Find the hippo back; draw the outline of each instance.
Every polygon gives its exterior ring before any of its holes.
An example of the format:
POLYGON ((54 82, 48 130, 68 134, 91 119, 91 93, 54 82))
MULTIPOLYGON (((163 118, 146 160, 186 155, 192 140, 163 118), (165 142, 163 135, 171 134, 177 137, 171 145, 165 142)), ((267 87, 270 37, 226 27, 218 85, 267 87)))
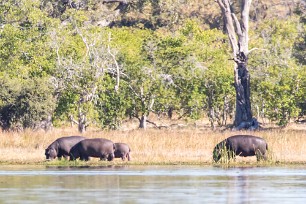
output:
POLYGON ((115 147, 115 153, 114 151, 115 158, 122 158, 122 157, 127 155, 128 157, 127 153, 128 155, 131 150, 129 146, 125 143, 114 143, 115 147))
POLYGON ((114 143, 115 145, 115 153, 114 151, 115 158, 122 158, 122 160, 126 160, 124 159, 127 158, 129 162, 131 160, 130 156, 131 148, 125 143, 114 143))
POLYGON ((221 158, 222 154, 226 154, 229 158, 230 157, 237 155, 245 157, 247 156, 262 155, 265 159, 266 157, 266 151, 268 148, 268 146, 266 142, 263 138, 255 136, 249 135, 235 135, 230 137, 229 137, 222 141, 216 145, 213 151, 213 158, 216 163, 221 158), (234 155, 231 154, 233 153, 234 155))
POLYGON ((78 136, 69 136, 65 137, 62 137, 57 139, 52 143, 51 143, 45 151, 46 159, 54 159, 55 157, 59 157, 65 156, 65 157, 69 156, 70 149, 76 144, 82 140, 86 139, 84 138, 86 137, 78 136))
POLYGON ((115 147, 113 142, 107 139, 101 138, 95 138, 93 139, 87 139, 83 140, 78 143, 73 147, 72 148, 70 152, 71 156, 75 159, 79 158, 87 160, 88 157, 96 157, 101 158, 110 156, 106 159, 112 160, 113 156, 114 158, 114 153, 115 147))
POLYGON ((57 141, 59 145, 59 151, 61 151, 66 154, 68 155, 72 147, 79 142, 87 138, 80 136, 67 136, 69 137, 64 137, 57 139, 57 141))
POLYGON ((235 155, 246 156, 250 156, 255 155, 256 151, 260 150, 259 151, 264 155, 267 149, 267 144, 265 140, 263 138, 255 136, 249 135, 236 135, 230 137, 225 140, 227 149, 234 151, 237 154, 235 155))

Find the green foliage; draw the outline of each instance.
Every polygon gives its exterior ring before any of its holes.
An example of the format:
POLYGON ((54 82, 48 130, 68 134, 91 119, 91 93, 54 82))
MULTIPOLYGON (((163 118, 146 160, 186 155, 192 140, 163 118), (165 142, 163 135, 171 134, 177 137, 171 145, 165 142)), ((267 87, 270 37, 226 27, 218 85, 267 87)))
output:
MULTIPOLYGON (((68 5, 63 1, 48 0, 43 2, 36 0, 8 0, 0 2, 0 78, 1 82, 0 101, 1 126, 5 128, 19 127, 23 128, 39 126, 40 122, 53 115, 54 124, 74 118, 80 123, 83 116, 85 125, 93 124, 103 128, 118 128, 126 118, 147 116, 152 113, 161 114, 171 110, 188 119, 199 119, 206 114, 210 120, 212 126, 226 124, 233 113, 235 102, 235 93, 233 85, 233 61, 228 60, 230 56, 230 49, 226 36, 218 29, 205 29, 200 20, 182 19, 185 14, 176 1, 145 1, 133 2, 126 7, 121 18, 112 13, 116 6, 95 0, 74 2, 68 5), (129 27, 106 27, 96 26, 101 21, 115 23, 112 25, 129 25, 129 27), (136 17, 128 16, 136 11, 140 14, 136 17), (152 30, 142 29, 149 26, 152 30)), ((294 16, 287 20, 269 20, 256 24, 256 29, 250 29, 250 48, 257 47, 258 49, 249 55, 251 78, 253 107, 257 107, 258 114, 274 121, 281 125, 286 125, 290 120, 303 115, 302 105, 306 100, 305 35, 305 17, 299 18, 294 16)), ((215 20, 205 20, 211 22, 215 20)))
MULTIPOLYGON (((9 8, 2 17, 3 23, 3 28, 1 29, 0 48, 0 70, 9 73, 11 77, 30 76, 45 76, 54 67, 54 63, 52 62, 53 56, 48 45, 49 37, 47 33, 46 25, 51 23, 50 21, 39 8, 39 1, 34 1, 20 0, 10 6, 9 8)), ((0 8, 4 9, 5 6, 0 8)))
POLYGON ((120 91, 116 92, 114 91, 115 83, 116 83, 114 79, 111 75, 107 74, 104 78, 103 82, 101 83, 99 87, 97 103, 95 106, 95 108, 98 113, 98 124, 104 129, 117 129, 121 126, 122 122, 126 117, 126 110, 129 106, 128 93, 126 93, 127 89, 123 87, 126 85, 122 81, 120 91))
MULTIPOLYGON (((229 50, 228 44, 224 41, 228 38, 219 31, 214 29, 212 30, 202 30, 196 22, 192 21, 187 21, 186 25, 182 29, 182 33, 186 38, 187 46, 189 46, 194 58, 197 60, 194 65, 195 66, 190 73, 193 74, 189 77, 195 87, 191 87, 192 90, 196 90, 199 92, 194 94, 199 100, 193 97, 192 96, 191 101, 199 101, 199 105, 205 109, 213 127, 216 120, 219 125, 226 125, 227 115, 231 115, 234 104, 234 88, 232 85, 233 82, 232 65, 228 60, 229 56, 228 50, 229 50)), ((190 90, 185 91, 189 95, 194 92, 190 90)))
POLYGON ((135 29, 116 29, 112 32, 115 45, 113 47, 118 48, 121 54, 119 57, 122 68, 125 75, 122 79, 124 87, 122 87, 128 95, 126 95, 127 104, 129 105, 127 114, 131 116, 139 118, 144 115, 148 115, 152 110, 152 104, 156 101, 161 100, 161 97, 165 97, 165 95, 161 95, 163 87, 161 76, 162 72, 155 65, 154 49, 155 46, 154 41, 151 41, 153 37, 151 31, 135 29))
POLYGON ((49 83, 47 79, 41 79, 37 78, 34 80, 29 80, 21 81, 7 78, 7 76, 3 76, 5 77, 1 77, 1 86, 0 99, 1 103, 0 110, 0 124, 3 129, 18 129, 16 130, 27 128, 37 128, 41 126, 41 122, 44 121, 49 120, 49 118, 52 114, 55 107, 55 100, 50 93, 52 93, 52 88, 49 83))
POLYGON ((48 44, 50 37, 47 30, 47 26, 51 25, 51 20, 47 18, 45 14, 39 9, 39 1, 18 0, 20 1, 7 1, 0 4, 0 8, 3 12, 0 15, 1 26, 0 33, 0 72, 3 89, 1 91, 1 126, 5 129, 12 129, 35 128, 41 126, 43 121, 49 123, 55 107, 55 101, 53 95, 53 88, 50 83, 48 75, 54 67, 53 55, 48 44))
POLYGON ((56 115, 58 119, 65 117, 68 118, 79 125, 79 129, 84 130, 89 124, 96 123, 98 119, 98 112, 96 111, 97 93, 98 86, 102 83, 105 73, 108 72, 108 68, 113 65, 109 56, 106 42, 102 39, 105 35, 105 31, 96 27, 79 27, 76 25, 74 20, 63 29, 56 31, 53 47, 57 50, 57 62, 56 69, 54 73, 54 78, 55 84, 58 84, 58 95, 59 105, 56 110, 56 115), (73 33, 68 29, 73 28, 73 33))
POLYGON ((306 64, 306 12, 304 7, 304 13, 302 12, 303 10, 302 10, 299 12, 301 16, 300 15, 297 31, 298 31, 298 35, 294 43, 294 50, 293 55, 298 61, 301 65, 305 66, 306 64))
POLYGON ((229 82, 231 73, 228 64, 224 64, 227 60, 227 45, 223 42, 225 37, 223 34, 216 30, 202 30, 196 22, 189 21, 177 36, 167 35, 155 35, 145 30, 127 29, 115 29, 113 36, 115 42, 119 42, 114 46, 120 49, 124 69, 128 76, 124 79, 129 85, 131 96, 127 98, 132 99, 130 109, 136 118, 143 114, 147 115, 152 111, 158 113, 167 112, 170 108, 178 111, 183 116, 198 119, 202 116, 207 99, 207 90, 214 94, 211 98, 216 101, 223 100, 219 103, 224 103, 224 96, 229 94, 233 90, 229 82), (151 111, 149 106, 154 101, 154 105, 151 111), (208 85, 217 82, 215 87, 208 85), (224 87, 222 81, 226 81, 224 87), (226 70, 226 72, 221 71, 219 69, 226 70), (221 92, 223 96, 219 96, 221 92))
POLYGON ((254 105, 258 107, 260 112, 257 114, 263 114, 262 117, 267 117, 272 120, 283 126, 289 123, 291 119, 296 118, 299 114, 300 110, 299 103, 305 99, 305 77, 306 67, 296 63, 297 61, 293 58, 294 52, 294 44, 298 38, 298 23, 296 19, 292 19, 284 22, 280 21, 272 21, 264 22, 257 32, 262 34, 260 36, 252 38, 258 48, 265 48, 252 56, 250 64, 252 68, 253 81, 252 83, 254 105))

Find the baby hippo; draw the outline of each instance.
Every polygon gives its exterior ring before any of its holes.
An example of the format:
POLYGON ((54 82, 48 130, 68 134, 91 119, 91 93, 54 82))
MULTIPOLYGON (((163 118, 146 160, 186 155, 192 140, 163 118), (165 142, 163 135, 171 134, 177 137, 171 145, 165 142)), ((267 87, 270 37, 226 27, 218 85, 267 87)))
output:
POLYGON ((127 158, 129 162, 130 160, 130 154, 131 150, 127 144, 125 143, 114 143, 115 145, 115 153, 114 151, 115 158, 121 158, 124 162, 125 158, 127 158))
POLYGON ((70 160, 76 160, 78 157, 81 160, 89 161, 89 157, 96 157, 102 159, 100 160, 105 160, 112 161, 114 157, 114 154, 115 146, 113 142, 107 139, 101 138, 96 138, 92 139, 86 139, 81 141, 74 146, 72 148, 70 152, 70 160))
POLYGON ((62 137, 57 139, 52 143, 45 149, 45 155, 47 160, 51 160, 56 158, 61 159, 61 157, 66 157, 64 158, 68 159, 69 153, 71 148, 80 141, 85 139, 85 137, 79 136, 69 136, 65 137, 62 137))
POLYGON ((213 151, 213 158, 215 162, 218 162, 221 158, 223 156, 228 156, 228 158, 234 157, 237 156, 244 156, 242 157, 252 156, 256 155, 258 161, 262 159, 267 159, 266 152, 268 150, 268 146, 266 142, 263 138, 258 137, 249 135, 236 135, 227 138, 216 145, 213 151))

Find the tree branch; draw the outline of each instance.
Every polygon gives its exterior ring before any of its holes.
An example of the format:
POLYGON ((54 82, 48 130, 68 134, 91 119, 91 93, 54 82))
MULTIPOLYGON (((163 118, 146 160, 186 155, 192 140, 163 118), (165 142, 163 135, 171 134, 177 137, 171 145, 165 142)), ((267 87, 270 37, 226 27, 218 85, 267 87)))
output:
POLYGON ((233 21, 232 13, 230 5, 229 0, 217 0, 218 3, 221 9, 222 13, 224 17, 226 27, 228 34, 228 35, 230 42, 234 55, 235 56, 239 51, 236 35, 235 29, 233 21))
POLYGON ((155 123, 151 121, 147 120, 145 121, 155 126, 155 128, 161 129, 162 128, 168 128, 169 126, 162 125, 158 125, 155 123))
POLYGON ((122 3, 126 4, 130 3, 129 0, 104 0, 102 1, 103 5, 105 3, 122 3))
POLYGON ((140 99, 141 99, 141 97, 133 88, 129 83, 129 87, 134 94, 140 99))
POLYGON ((236 30, 237 34, 239 36, 239 40, 243 35, 243 34, 240 23, 235 14, 233 13, 231 14, 236 26, 236 30))
POLYGON ((244 45, 240 48, 240 52, 248 53, 248 44, 249 38, 248 40, 249 22, 249 15, 250 7, 252 0, 243 0, 242 3, 243 3, 242 7, 241 16, 241 24, 242 36, 239 40, 240 45, 244 45))
POLYGON ((76 30, 78 34, 82 39, 86 47, 87 52, 86 50, 86 56, 88 56, 89 54, 90 61, 92 57, 93 56, 91 56, 89 44, 87 43, 87 39, 84 37, 82 33, 79 29, 76 23, 74 21, 74 25, 76 30))
POLYGON ((215 0, 215 3, 216 1, 219 5, 221 9, 221 10, 225 12, 225 10, 226 10, 224 5, 222 1, 223 0, 215 0))
POLYGON ((258 50, 269 51, 267 49, 255 48, 251 48, 253 49, 249 50, 247 54, 249 54, 253 51, 258 50))
MULTIPOLYGON (((116 77, 116 81, 115 90, 118 94, 119 89, 120 79, 120 72, 119 65, 114 54, 112 53, 110 49, 110 45, 108 43, 108 52, 111 56, 112 57, 116 67, 116 73, 117 71, 116 77)), ((108 39, 110 44, 111 38, 111 33, 109 33, 109 37, 108 39)))
POLYGON ((71 127, 73 122, 74 123, 78 125, 80 123, 74 119, 73 115, 69 115, 69 119, 71 123, 71 127))

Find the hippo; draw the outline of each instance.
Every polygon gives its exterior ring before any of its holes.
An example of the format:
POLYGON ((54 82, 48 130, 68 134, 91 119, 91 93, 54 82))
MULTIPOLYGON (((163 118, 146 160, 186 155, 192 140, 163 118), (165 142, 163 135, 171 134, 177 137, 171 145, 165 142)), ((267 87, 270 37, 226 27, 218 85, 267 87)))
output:
POLYGON ((101 159, 99 160, 105 160, 112 161, 114 157, 115 146, 113 142, 110 140, 102 138, 95 138, 91 139, 86 139, 81 141, 71 148, 70 155, 70 160, 76 160, 78 157, 81 160, 89 161, 89 157, 97 157, 101 159))
POLYGON ((127 144, 123 143, 114 143, 115 145, 115 150, 114 154, 115 158, 121 158, 124 162, 125 158, 127 158, 129 162, 130 160, 130 154, 131 150, 127 144))
POLYGON ((65 159, 68 159, 69 153, 71 148, 80 141, 85 139, 85 137, 79 136, 68 136, 66 137, 62 137, 57 139, 52 143, 49 145, 47 149, 45 149, 45 155, 47 160, 51 160, 56 158, 61 159, 62 155, 65 159))
POLYGON ((215 162, 218 162, 221 158, 224 153, 222 155, 222 151, 227 150, 226 155, 227 153, 228 158, 235 158, 236 155, 245 157, 250 156, 254 156, 256 155, 258 161, 262 159, 267 159, 266 152, 268 150, 268 146, 265 140, 262 138, 256 136, 248 135, 235 135, 230 137, 229 137, 216 145, 213 151, 213 158, 215 162))

